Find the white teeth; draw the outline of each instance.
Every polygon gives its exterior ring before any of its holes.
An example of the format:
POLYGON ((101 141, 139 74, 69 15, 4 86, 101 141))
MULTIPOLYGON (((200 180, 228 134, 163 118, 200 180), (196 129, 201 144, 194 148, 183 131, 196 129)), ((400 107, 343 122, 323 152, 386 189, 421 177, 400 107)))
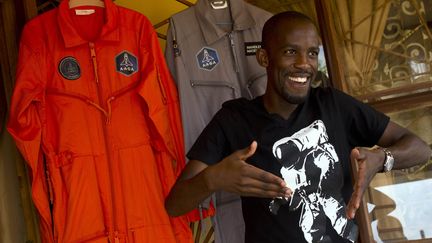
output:
POLYGON ((289 79, 295 82, 304 83, 307 81, 307 77, 289 77, 289 79))

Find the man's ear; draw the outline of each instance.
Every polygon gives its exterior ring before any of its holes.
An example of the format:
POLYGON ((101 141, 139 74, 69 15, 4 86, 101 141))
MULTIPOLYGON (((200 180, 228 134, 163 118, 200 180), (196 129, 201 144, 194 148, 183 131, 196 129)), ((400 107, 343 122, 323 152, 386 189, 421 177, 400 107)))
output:
POLYGON ((256 54, 256 58, 259 64, 264 67, 267 68, 269 63, 267 52, 265 49, 260 48, 260 49, 257 50, 256 54))

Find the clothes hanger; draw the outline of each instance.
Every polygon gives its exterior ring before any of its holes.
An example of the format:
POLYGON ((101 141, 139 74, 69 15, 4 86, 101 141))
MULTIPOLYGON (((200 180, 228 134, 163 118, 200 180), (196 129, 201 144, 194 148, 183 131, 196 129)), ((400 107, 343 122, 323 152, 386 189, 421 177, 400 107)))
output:
POLYGON ((228 0, 210 0, 210 4, 213 9, 224 9, 228 7, 228 0))
POLYGON ((93 6, 100 7, 104 8, 105 6, 104 2, 101 0, 69 0, 69 8, 73 8, 83 6, 93 6))
MULTIPOLYGON (((223 22, 219 21, 215 23, 220 26, 232 26, 228 28, 230 28, 231 30, 233 24, 232 19, 232 17, 231 8, 228 8, 229 2, 229 0, 208 0, 212 9, 217 10, 225 9, 227 8, 229 9, 230 19, 225 22, 223 22)), ((223 27, 223 28, 227 28, 228 27, 223 27)))

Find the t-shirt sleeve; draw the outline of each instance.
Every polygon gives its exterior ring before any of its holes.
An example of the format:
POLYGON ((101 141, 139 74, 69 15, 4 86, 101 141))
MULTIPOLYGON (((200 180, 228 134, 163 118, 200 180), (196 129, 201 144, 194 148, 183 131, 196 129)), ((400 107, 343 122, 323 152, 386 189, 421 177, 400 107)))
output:
POLYGON ((193 160, 198 160, 205 163, 209 165, 215 164, 224 158, 226 154, 227 139, 224 132, 223 121, 222 117, 224 112, 223 108, 219 110, 209 123, 204 129, 191 148, 187 154, 188 159, 193 160))
POLYGON ((348 141, 353 146, 361 146, 370 147, 377 144, 389 122, 390 118, 384 114, 376 110, 372 107, 359 101, 356 99, 340 91, 336 91, 338 102, 342 115, 345 119, 345 128, 348 132, 348 141))

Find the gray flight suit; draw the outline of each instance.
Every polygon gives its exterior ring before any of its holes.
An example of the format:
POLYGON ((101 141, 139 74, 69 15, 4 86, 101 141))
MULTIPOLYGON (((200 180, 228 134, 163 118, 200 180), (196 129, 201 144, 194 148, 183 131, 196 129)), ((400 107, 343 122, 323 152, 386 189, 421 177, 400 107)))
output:
MULTIPOLYGON (((267 79, 265 69, 258 64, 254 54, 261 44, 261 34, 264 23, 272 14, 247 3, 242 0, 230 0, 227 8, 221 9, 213 9, 208 0, 198 0, 196 5, 174 15, 170 19, 165 53, 168 66, 177 84, 180 101, 185 140, 185 151, 187 152, 201 132, 221 106, 223 102, 234 98, 245 97, 251 99, 264 93, 267 79)), ((216 216, 212 219, 214 226, 216 243, 244 243, 244 224, 239 196, 225 192, 219 192, 213 197, 216 208, 216 216)))

